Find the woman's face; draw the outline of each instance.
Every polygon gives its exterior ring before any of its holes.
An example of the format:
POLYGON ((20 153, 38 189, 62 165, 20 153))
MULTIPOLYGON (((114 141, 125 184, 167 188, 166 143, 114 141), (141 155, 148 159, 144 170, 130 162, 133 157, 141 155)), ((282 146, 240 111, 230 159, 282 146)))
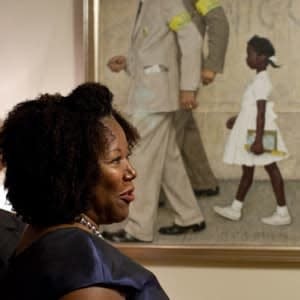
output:
POLYGON ((95 197, 91 206, 91 207, 87 213, 97 224, 107 224, 124 220, 128 216, 130 203, 134 200, 134 189, 133 180, 136 176, 136 173, 129 162, 129 152, 127 140, 124 131, 116 120, 112 117, 106 117, 101 121, 108 130, 107 134, 108 146, 104 154, 99 157, 100 179, 95 191, 95 197))

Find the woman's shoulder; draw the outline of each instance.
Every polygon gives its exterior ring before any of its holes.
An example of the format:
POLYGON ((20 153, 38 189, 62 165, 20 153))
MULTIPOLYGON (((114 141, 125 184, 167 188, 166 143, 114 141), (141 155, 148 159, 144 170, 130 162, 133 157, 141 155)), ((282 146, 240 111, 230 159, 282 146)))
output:
POLYGON ((154 275, 149 271, 126 256, 110 244, 97 236, 83 230, 76 228, 68 228, 59 230, 48 235, 47 239, 44 240, 40 246, 44 249, 42 259, 49 259, 51 263, 59 264, 60 271, 68 277, 70 272, 73 276, 77 271, 79 275, 84 269, 86 280, 91 280, 90 284, 95 283, 111 284, 113 280, 117 282, 126 278, 131 277, 137 286, 141 285, 143 281, 147 280, 154 275))
POLYGON ((29 252, 29 256, 35 257, 37 256, 44 261, 51 260, 58 261, 63 265, 72 264, 73 269, 75 267, 81 268, 87 266, 88 264, 101 266, 103 264, 113 265, 114 264, 127 263, 133 265, 138 268, 140 266, 124 255, 117 249, 101 238, 86 231, 78 228, 70 227, 72 228, 62 228, 49 233, 32 244, 33 245, 23 252, 29 252))
MULTIPOLYGON (((71 291, 89 286, 97 286, 114 287, 119 286, 126 293, 131 293, 133 290, 141 294, 156 291, 162 295, 164 295, 157 280, 153 274, 121 253, 115 248, 100 238, 90 233, 77 228, 65 228, 50 232, 35 242, 12 260, 10 279, 11 283, 18 285, 18 278, 24 287, 31 289, 40 289, 40 292, 47 292, 51 297, 56 299, 66 294, 71 291), (46 281, 47 285, 43 286, 46 281)), ((168 299, 166 298, 156 298, 159 299, 168 299)))
POLYGON ((104 240, 88 232, 78 229, 70 229, 55 233, 62 236, 58 238, 65 250, 61 249, 57 252, 63 253, 63 257, 66 261, 62 268, 67 271, 68 278, 63 278, 68 283, 72 277, 72 286, 77 288, 83 285, 96 286, 119 286, 130 290, 132 289, 144 293, 145 286, 148 291, 153 289, 154 287, 160 289, 159 283, 156 278, 152 273, 123 254, 117 249, 104 240))

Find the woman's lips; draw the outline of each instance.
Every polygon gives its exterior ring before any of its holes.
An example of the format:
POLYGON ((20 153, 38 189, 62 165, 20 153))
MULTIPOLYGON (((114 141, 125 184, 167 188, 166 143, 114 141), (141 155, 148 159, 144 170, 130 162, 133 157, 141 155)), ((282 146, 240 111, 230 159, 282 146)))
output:
POLYGON ((135 200, 134 189, 131 189, 127 191, 120 194, 120 199, 121 199, 126 202, 129 203, 135 200))

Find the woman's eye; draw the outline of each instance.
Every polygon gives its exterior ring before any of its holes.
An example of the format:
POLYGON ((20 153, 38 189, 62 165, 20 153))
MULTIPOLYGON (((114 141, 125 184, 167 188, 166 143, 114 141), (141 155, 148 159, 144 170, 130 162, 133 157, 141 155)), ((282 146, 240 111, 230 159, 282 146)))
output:
POLYGON ((112 164, 116 164, 121 162, 121 156, 117 157, 113 159, 110 161, 112 164))

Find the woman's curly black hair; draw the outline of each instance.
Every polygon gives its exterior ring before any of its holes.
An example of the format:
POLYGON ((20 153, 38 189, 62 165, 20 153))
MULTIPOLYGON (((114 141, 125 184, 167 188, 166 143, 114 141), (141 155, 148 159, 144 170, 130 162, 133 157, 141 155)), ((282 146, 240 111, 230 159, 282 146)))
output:
POLYGON ((17 214, 21 216, 25 222, 38 226, 48 226, 73 222, 76 217, 88 208, 89 201, 93 196, 94 187, 101 178, 99 167, 99 157, 105 150, 108 145, 107 133, 108 129, 101 121, 104 117, 112 116, 119 122, 125 133, 130 148, 134 146, 138 139, 138 133, 112 106, 113 95, 108 88, 97 83, 85 83, 74 89, 68 96, 64 97, 58 94, 53 95, 45 94, 34 100, 26 101, 15 106, 4 121, 0 134, 0 150, 6 170, 5 185, 7 189, 7 196, 17 214))

